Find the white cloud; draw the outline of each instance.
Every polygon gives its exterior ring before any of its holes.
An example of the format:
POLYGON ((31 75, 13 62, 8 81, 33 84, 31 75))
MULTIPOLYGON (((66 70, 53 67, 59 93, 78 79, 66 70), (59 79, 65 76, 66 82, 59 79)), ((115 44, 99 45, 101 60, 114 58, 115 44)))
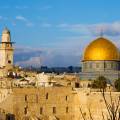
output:
POLYGON ((37 67, 38 66, 39 67, 40 66, 42 62, 41 61, 41 54, 44 53, 44 50, 39 49, 41 48, 36 48, 21 46, 23 47, 19 46, 16 46, 15 51, 15 58, 14 56, 15 63, 16 65, 25 66, 33 66, 37 67))
POLYGON ((33 23, 29 22, 28 23, 27 21, 26 26, 31 27, 35 26, 34 25, 33 23))
POLYGON ((28 21, 27 18, 24 17, 20 15, 16 16, 16 19, 22 21, 28 21))
POLYGON ((116 36, 120 35, 120 23, 119 21, 117 22, 109 23, 105 23, 91 24, 61 24, 57 25, 57 27, 63 30, 68 31, 74 32, 81 33, 84 35, 91 35, 89 34, 97 36, 101 34, 101 30, 102 31, 104 35, 111 36, 116 36))
POLYGON ((16 20, 22 21, 26 23, 24 24, 28 27, 33 27, 34 25, 35 24, 30 21, 25 17, 21 15, 17 15, 19 16, 16 16, 16 20))
POLYGON ((15 53, 19 54, 20 53, 25 53, 38 52, 39 51, 40 52, 44 50, 40 48, 36 48, 24 46, 16 46, 15 49, 15 53))
POLYGON ((37 56, 38 57, 31 57, 30 59, 23 61, 16 62, 16 65, 29 66, 40 67, 41 65, 41 57, 37 56))
MULTIPOLYGON (((96 39, 96 35, 99 36, 100 36, 101 30, 103 31, 105 36, 107 36, 108 39, 113 40, 113 42, 117 43, 117 46, 120 46, 120 26, 120 22, 115 22, 111 23, 107 23, 91 24, 65 24, 67 23, 56 25, 57 28, 66 31, 75 32, 81 34, 73 35, 69 34, 69 36, 58 36, 57 41, 56 43, 50 43, 53 44, 53 48, 47 49, 33 49, 31 46, 30 48, 22 47, 25 49, 19 49, 17 52, 17 56, 20 57, 19 59, 16 63, 25 66, 23 65, 32 66, 40 66, 42 63, 42 65, 55 66, 62 66, 77 65, 80 63, 81 55, 83 54, 83 50, 86 45, 92 40, 96 39)), ((42 23, 43 27, 51 27, 51 24, 46 23, 42 23)))
POLYGON ((90 32, 87 27, 86 25, 82 24, 70 24, 62 23, 64 24, 60 24, 56 26, 58 28, 62 30, 72 32, 79 33, 84 36, 85 35, 91 34, 90 33, 90 32))
POLYGON ((22 9, 26 9, 30 7, 26 6, 15 6, 16 9, 20 9, 21 10, 22 9))
POLYGON ((48 28, 52 26, 52 25, 48 23, 44 23, 40 26, 48 28))
POLYGON ((112 23, 105 23, 97 24, 89 25, 88 28, 90 32, 91 30, 92 34, 96 35, 100 35, 101 31, 103 32, 103 35, 112 36, 116 36, 120 35, 120 22, 116 22, 112 23))
MULTIPOLYGON (((74 54, 70 53, 70 52, 65 54, 65 50, 63 53, 60 48, 59 50, 57 49, 52 48, 50 49, 44 49, 28 47, 17 47, 15 50, 15 64, 18 65, 25 67, 23 66, 29 66, 40 67, 41 65, 54 66, 62 66, 77 65, 79 62, 80 54, 74 54)), ((74 53, 76 53, 75 51, 74 53)))

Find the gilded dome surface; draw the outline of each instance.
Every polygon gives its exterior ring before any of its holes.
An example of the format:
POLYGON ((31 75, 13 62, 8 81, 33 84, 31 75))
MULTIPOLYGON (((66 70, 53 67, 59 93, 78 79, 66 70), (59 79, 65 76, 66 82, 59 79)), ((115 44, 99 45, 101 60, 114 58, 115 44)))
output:
POLYGON ((98 60, 119 60, 119 51, 117 47, 110 41, 105 38, 101 37, 99 38, 98 38, 90 43, 86 48, 83 56, 83 61, 87 61, 98 60))

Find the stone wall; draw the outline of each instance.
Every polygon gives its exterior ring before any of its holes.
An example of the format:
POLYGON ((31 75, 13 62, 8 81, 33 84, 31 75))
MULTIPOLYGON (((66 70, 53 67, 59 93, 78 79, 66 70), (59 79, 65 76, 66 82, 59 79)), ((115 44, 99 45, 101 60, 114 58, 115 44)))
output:
POLYGON ((17 88, 13 89, 14 99, 13 104, 14 102, 14 113, 16 117, 17 120, 19 120, 23 119, 24 116, 28 116, 45 117, 49 117, 53 116, 57 118, 55 119, 66 120, 75 120, 76 113, 75 112, 75 104, 76 98, 75 100, 76 92, 71 89, 73 88, 59 87, 52 87, 44 88, 40 87, 42 88, 20 88, 22 89, 17 88))
MULTIPOLYGON (((15 115, 16 120, 23 120, 27 118, 30 118, 34 120, 40 120, 38 119, 49 120, 83 120, 82 113, 86 119, 86 120, 90 120, 90 112, 94 120, 102 120, 102 114, 104 114, 105 120, 107 120, 107 116, 109 117, 105 104, 103 97, 101 93, 102 92, 98 92, 90 91, 92 90, 86 88, 82 89, 81 88, 77 89, 69 87, 41 87, 39 88, 13 88, 11 94, 8 95, 0 104, 0 110, 4 110, 5 114, 6 114, 10 113, 15 115)), ((111 94, 113 102, 116 104, 120 95, 120 93, 118 92, 112 92, 111 94)), ((105 92, 106 99, 109 104, 111 104, 110 93, 111 92, 105 92)))

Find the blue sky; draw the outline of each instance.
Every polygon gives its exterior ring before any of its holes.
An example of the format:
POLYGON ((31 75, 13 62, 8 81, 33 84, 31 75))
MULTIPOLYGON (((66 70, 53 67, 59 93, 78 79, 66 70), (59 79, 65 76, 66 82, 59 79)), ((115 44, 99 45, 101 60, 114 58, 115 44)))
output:
MULTIPOLYGON (((81 56, 84 48, 89 42, 99 36, 102 29, 104 31, 104 35, 110 39, 114 42, 119 46, 120 38, 120 13, 119 15, 120 9, 120 0, 0 0, 0 32, 6 26, 11 30, 12 40, 16 42, 16 46, 23 52, 25 52, 21 50, 23 48, 32 53, 32 51, 40 51, 40 55, 38 54, 33 57, 32 54, 29 58, 22 61, 23 62, 32 64, 38 61, 34 61, 34 57, 36 59, 40 57, 41 63, 42 65, 55 66, 60 66, 79 65, 81 56), (60 60, 62 62, 59 64, 60 60), (42 50, 42 55, 41 53, 42 50)), ((18 62, 21 63, 21 61, 18 62)))

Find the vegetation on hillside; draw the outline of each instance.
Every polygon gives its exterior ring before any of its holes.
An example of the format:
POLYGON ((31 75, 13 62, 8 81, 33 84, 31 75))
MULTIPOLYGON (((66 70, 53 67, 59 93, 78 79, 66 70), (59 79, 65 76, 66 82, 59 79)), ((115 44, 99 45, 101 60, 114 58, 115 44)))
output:
POLYGON ((91 87, 94 88, 99 88, 101 91, 101 89, 105 89, 107 86, 107 79, 103 76, 99 76, 97 79, 92 82, 91 87))
POLYGON ((120 78, 119 78, 115 81, 114 85, 117 91, 120 92, 120 78))

